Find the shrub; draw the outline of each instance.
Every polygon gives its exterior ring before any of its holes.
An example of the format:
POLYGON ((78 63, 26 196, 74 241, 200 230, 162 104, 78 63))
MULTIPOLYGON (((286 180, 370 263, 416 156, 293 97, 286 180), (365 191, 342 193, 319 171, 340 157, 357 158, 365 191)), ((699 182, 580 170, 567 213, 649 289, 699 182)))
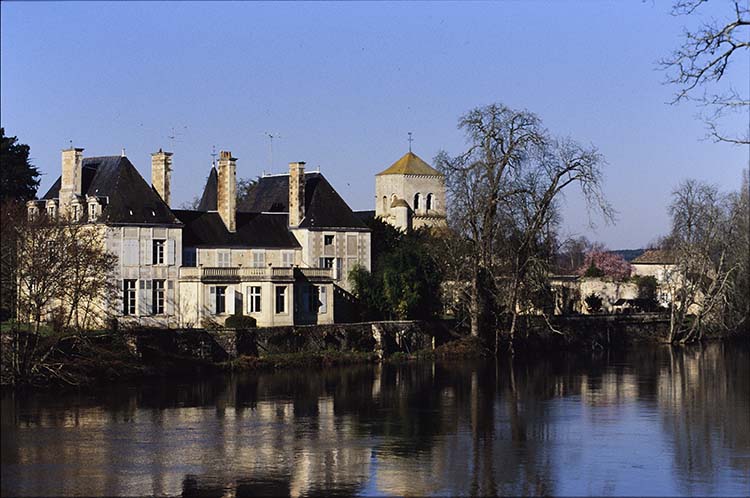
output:
POLYGON ((592 293, 585 298, 585 303, 589 312, 592 313, 598 313, 602 308, 603 299, 594 293, 592 293))
POLYGON ((250 316, 242 315, 232 315, 226 319, 225 324, 225 328, 244 329, 248 329, 257 327, 256 319, 250 316))

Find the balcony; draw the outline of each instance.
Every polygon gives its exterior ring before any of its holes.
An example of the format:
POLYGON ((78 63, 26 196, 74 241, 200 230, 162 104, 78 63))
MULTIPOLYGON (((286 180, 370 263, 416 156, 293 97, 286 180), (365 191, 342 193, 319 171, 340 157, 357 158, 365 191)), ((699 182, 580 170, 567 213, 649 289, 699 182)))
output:
POLYGON ((180 280, 191 280, 209 283, 237 283, 245 281, 292 281, 298 277, 313 280, 328 280, 333 278, 333 269, 320 268, 263 267, 262 267, 181 267, 180 272, 180 280))

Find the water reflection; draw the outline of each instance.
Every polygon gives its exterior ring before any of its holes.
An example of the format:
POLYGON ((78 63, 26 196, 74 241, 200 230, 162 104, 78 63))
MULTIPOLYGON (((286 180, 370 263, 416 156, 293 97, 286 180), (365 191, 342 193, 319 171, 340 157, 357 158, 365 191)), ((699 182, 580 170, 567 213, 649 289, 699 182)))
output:
POLYGON ((687 350, 663 348, 581 357, 566 356, 514 363, 389 365, 211 378, 187 385, 164 382, 153 386, 119 387, 91 395, 4 395, 2 402, 2 495, 150 495, 221 496, 401 495, 694 494, 746 495, 750 489, 750 365, 748 351, 716 344, 687 350))

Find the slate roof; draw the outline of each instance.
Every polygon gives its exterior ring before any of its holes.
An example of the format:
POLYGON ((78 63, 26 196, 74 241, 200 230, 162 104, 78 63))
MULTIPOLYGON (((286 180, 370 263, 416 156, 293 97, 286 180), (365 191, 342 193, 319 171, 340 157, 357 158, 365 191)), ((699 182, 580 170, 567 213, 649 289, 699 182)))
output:
POLYGON ((674 264, 674 255, 670 251, 653 249, 652 250, 648 250, 636 258, 631 261, 631 264, 674 264))
POLYGON ((216 168, 212 166, 199 204, 197 208, 200 211, 216 211, 217 209, 218 174, 216 168))
MULTIPOLYGON (((85 207, 85 196, 108 197, 98 221, 114 224, 180 224, 169 207, 139 173, 127 157, 120 156, 84 157, 82 167, 82 195, 84 199, 83 220, 87 218, 88 211, 85 207)), ((42 199, 58 199, 61 184, 60 176, 42 199)))
MULTIPOLYGON (((309 172, 305 174, 305 217, 300 225, 301 228, 314 229, 338 229, 343 228, 357 230, 369 230, 366 226, 334 189, 321 173, 309 172)), ((246 199, 238 203, 238 211, 251 212, 279 212, 288 213, 289 175, 275 175, 260 178, 256 184, 251 188, 246 199)))
POLYGON ((439 176, 443 176, 442 174, 416 155, 410 151, 385 170, 377 174, 376 176, 387 175, 416 175, 439 176))
POLYGON ((182 239, 184 247, 242 247, 265 248, 299 248, 300 246, 293 234, 288 229, 288 214, 248 213, 238 212, 236 216, 236 232, 232 233, 227 230, 218 212, 208 212, 188 210, 173 210, 174 214, 184 225, 182 239))

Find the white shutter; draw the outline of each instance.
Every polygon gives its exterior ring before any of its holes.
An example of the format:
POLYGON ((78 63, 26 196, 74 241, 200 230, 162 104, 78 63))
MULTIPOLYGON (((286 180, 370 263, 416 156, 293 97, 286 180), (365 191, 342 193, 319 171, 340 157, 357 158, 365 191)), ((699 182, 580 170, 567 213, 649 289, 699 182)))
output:
POLYGON ((341 269, 342 263, 342 258, 335 258, 335 270, 334 279, 338 280, 341 279, 342 275, 342 267, 341 269))
POLYGON ((211 314, 214 315, 216 314, 216 287, 214 286, 210 286, 209 289, 209 309, 211 314))
POLYGON ((246 313, 249 313, 248 314, 252 312, 251 309, 252 304, 251 303, 252 298, 251 295, 251 288, 253 287, 247 287, 246 290, 245 300, 246 306, 246 313))
POLYGON ((318 297, 320 304, 318 311, 319 314, 323 314, 327 313, 327 295, 325 286, 318 286, 318 297))
POLYGON ((175 303, 175 297, 174 280, 167 280, 166 302, 165 309, 166 314, 170 316, 174 315, 175 303))
POLYGON ((140 239, 140 265, 152 265, 152 243, 151 239, 140 239))
POLYGON ((319 260, 319 268, 325 268, 325 259, 324 257, 320 257, 319 260))
POLYGON ((147 292, 146 285, 146 280, 141 279, 143 280, 139 280, 139 288, 137 292, 137 301, 138 313, 140 316, 144 316, 150 314, 150 311, 147 306, 147 301, 146 296, 147 292))
POLYGON ((123 266, 138 266, 138 260, 139 262, 138 254, 139 248, 138 243, 140 242, 136 239, 125 239, 122 246, 123 254, 123 266))
POLYGON ((225 292, 225 308, 227 314, 232 315, 235 313, 235 301, 236 297, 234 288, 228 285, 225 292))
POLYGON ((174 239, 170 239, 168 240, 167 241, 167 261, 168 265, 175 265, 175 241, 174 239))

